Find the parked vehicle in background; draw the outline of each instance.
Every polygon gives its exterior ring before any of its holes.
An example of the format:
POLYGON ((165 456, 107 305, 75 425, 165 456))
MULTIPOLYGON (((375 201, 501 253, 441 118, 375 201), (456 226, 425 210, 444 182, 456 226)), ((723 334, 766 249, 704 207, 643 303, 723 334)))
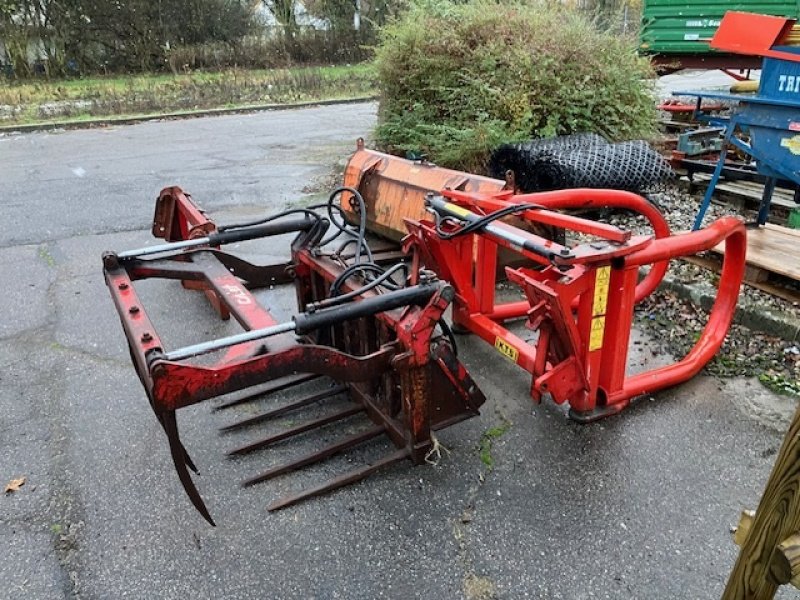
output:
POLYGON ((723 0, 708 0, 701 2, 689 0, 644 0, 639 48, 641 53, 651 55, 655 66, 660 73, 667 73, 686 68, 717 69, 747 69, 760 67, 761 58, 723 53, 710 49, 709 43, 726 11, 739 11, 797 18, 800 13, 800 3, 796 0, 757 0, 730 2, 723 0))

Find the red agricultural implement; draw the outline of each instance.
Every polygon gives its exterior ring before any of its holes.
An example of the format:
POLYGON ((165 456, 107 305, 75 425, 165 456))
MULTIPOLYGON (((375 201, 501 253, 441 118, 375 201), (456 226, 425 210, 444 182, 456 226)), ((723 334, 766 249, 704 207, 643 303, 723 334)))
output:
MULTIPOLYGON (((618 412, 633 398, 684 382, 699 372, 720 348, 732 320, 745 267, 746 237, 743 222, 731 217, 721 219, 703 231, 673 236, 661 212, 644 197, 625 191, 580 189, 521 195, 514 193, 512 174, 503 182, 402 159, 359 147, 345 170, 345 183, 359 190, 365 199, 368 223, 381 223, 380 230, 396 237, 401 227, 407 233, 403 248, 455 289, 452 317, 455 327, 477 334, 504 356, 532 374, 531 396, 538 402, 546 394, 558 403, 569 402, 571 418, 585 423, 618 412), (708 323, 691 352, 674 365, 627 377, 626 370, 634 305, 657 289, 666 272, 669 260, 709 250, 725 240, 725 257, 717 297, 708 323), (636 235, 607 224, 573 216, 563 211, 598 211, 606 208, 638 213, 648 222, 653 235, 636 235), (496 299, 498 263, 528 263, 525 267, 504 269, 508 281, 518 285, 526 300, 499 304, 496 299), (536 337, 530 343, 510 331, 503 323, 524 318, 536 337), (565 232, 584 241, 570 248, 536 234, 543 231, 561 232, 552 239, 563 239, 565 232), (650 267, 640 282, 641 267, 650 267)), ((353 206, 344 201, 341 207, 353 211, 353 206)))
MULTIPOLYGON (((103 256, 105 276, 128 340, 133 361, 153 409, 166 432, 175 466, 186 491, 200 514, 214 524, 186 468, 195 469, 179 438, 175 413, 178 409, 219 396, 278 380, 271 389, 256 389, 256 397, 300 384, 315 376, 325 376, 338 383, 327 391, 272 409, 226 428, 243 429, 347 392, 351 403, 340 410, 230 451, 231 456, 250 453, 297 435, 362 413, 375 425, 310 454, 250 478, 245 485, 257 483, 321 460, 384 434, 394 442, 398 449, 381 460, 271 505, 273 510, 353 482, 386 465, 407 458, 420 464, 434 448, 434 431, 475 415, 485 399, 455 357, 453 343, 435 331, 438 326, 449 332, 441 317, 453 298, 453 287, 424 272, 417 273, 413 286, 392 279, 407 268, 401 263, 385 271, 380 265, 384 257, 364 245, 363 228, 336 250, 326 252, 320 248, 337 235, 325 237, 331 221, 308 209, 294 210, 253 223, 217 229, 179 188, 169 188, 160 193, 153 232, 168 239, 166 244, 120 253, 107 253, 103 256), (135 281, 154 278, 179 280, 210 295, 223 318, 232 315, 246 332, 167 351, 147 315, 133 285, 135 281), (256 266, 218 248, 227 244, 289 233, 296 233, 289 262, 266 266, 256 266), (293 281, 300 311, 291 319, 279 323, 250 290, 293 281), (354 283, 360 273, 364 284, 354 283), (198 360, 212 354, 211 362, 198 360)), ((227 406, 251 400, 253 395, 233 399, 227 406)))
POLYGON ((354 482, 391 463, 407 458, 419 465, 437 450, 435 431, 477 414, 484 397, 456 357, 455 341, 444 314, 450 307, 456 328, 474 333, 532 375, 531 394, 537 402, 545 396, 569 405, 572 418, 587 422, 621 411, 634 397, 685 381, 698 372, 720 347, 732 319, 744 268, 745 230, 739 219, 723 218, 701 231, 672 236, 660 212, 638 195, 608 190, 580 190, 516 196, 503 182, 407 161, 360 148, 347 167, 344 187, 334 191, 326 205, 292 210, 257 221, 218 228, 179 188, 165 188, 157 202, 153 231, 165 244, 103 255, 105 276, 124 328, 133 362, 155 413, 164 428, 179 477, 196 508, 211 522, 210 516, 190 476, 193 465, 177 434, 176 410, 238 391, 215 408, 229 408, 323 376, 333 382, 327 390, 268 410, 224 428, 238 431, 346 394, 348 405, 231 451, 233 455, 246 454, 360 414, 369 418, 370 426, 309 454, 251 477, 244 485, 257 483, 322 460, 385 434, 397 449, 384 458, 271 505, 273 510, 354 482), (629 376, 625 373, 634 306, 658 286, 671 259, 707 250, 724 240, 726 249, 718 296, 705 330, 689 354, 673 365, 629 376), (186 288, 204 291, 222 318, 235 317, 243 332, 175 349, 165 348, 133 286, 136 281, 155 278, 181 281, 186 288), (266 266, 255 265, 223 249, 228 244, 294 234, 288 261, 266 266), (644 215, 654 234, 636 235, 611 225, 567 213, 567 209, 624 209, 644 215), (298 306, 292 319, 278 321, 255 292, 258 287, 293 284, 298 306), (502 303, 495 298, 500 255, 508 281, 517 286, 526 299, 502 303), (367 243, 366 225, 398 240, 398 226, 405 232, 402 247, 367 243), (523 320, 532 333, 528 342, 507 327, 511 321, 523 320), (541 231, 565 232, 574 243, 556 243, 541 231), (640 280, 642 267, 650 271, 640 280))

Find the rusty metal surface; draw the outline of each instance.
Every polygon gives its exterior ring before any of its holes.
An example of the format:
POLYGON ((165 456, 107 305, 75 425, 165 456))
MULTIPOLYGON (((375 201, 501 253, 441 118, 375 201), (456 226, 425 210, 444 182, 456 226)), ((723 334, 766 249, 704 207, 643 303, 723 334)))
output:
MULTIPOLYGON (((398 449, 382 460, 273 503, 271 511, 343 486, 405 457, 420 465, 439 447, 433 432, 475 415, 485 398, 455 356, 454 344, 436 332, 451 302, 455 324, 480 336, 506 357, 532 373, 531 395, 538 403, 545 395, 570 406, 570 416, 583 423, 614 414, 627 407, 632 397, 684 381, 699 370, 718 348, 730 323, 743 271, 743 227, 737 220, 721 220, 706 231, 687 236, 671 236, 662 215, 641 197, 618 191, 582 190, 522 195, 497 190, 494 182, 358 149, 348 176, 356 169, 360 179, 330 195, 329 203, 341 195, 343 207, 356 208, 359 225, 337 250, 322 248, 348 228, 323 217, 302 209, 218 230, 178 188, 170 188, 156 213, 174 215, 169 227, 179 245, 104 255, 107 282, 128 339, 134 363, 154 411, 165 430, 176 471, 192 503, 210 523, 214 523, 188 471, 194 467, 179 438, 175 410, 297 374, 323 375, 337 383, 334 387, 267 410, 222 428, 229 433, 243 431, 281 415, 320 404, 321 414, 235 447, 227 455, 241 457, 364 414, 398 449), (720 294, 706 331, 686 358, 675 364, 628 378, 625 373, 634 305, 660 282, 669 259, 707 249, 725 238, 732 246, 720 283, 720 294), (209 293, 248 332, 173 351, 164 348, 133 289, 134 281, 154 278, 176 279, 209 293), (402 249, 409 254, 391 269, 405 274, 400 285, 389 277, 393 272, 378 265, 364 238, 365 226, 377 217, 390 224, 400 213, 380 215, 384 200, 402 212, 413 207, 412 196, 434 220, 401 219, 408 233, 402 249), (185 248, 199 226, 216 232, 195 241, 215 245, 296 231, 289 262, 257 267, 221 249, 185 248), (620 229, 560 213, 561 209, 580 206, 633 208, 652 223, 654 236, 634 236, 620 229), (250 290, 279 281, 293 280, 299 310, 290 323, 280 323, 250 290), (510 280, 524 293, 527 301, 496 305, 495 287, 500 249, 518 254, 541 268, 505 268, 510 280), (596 239, 570 247, 503 221, 513 215, 524 224, 549 226, 591 235, 596 239), (539 337, 533 345, 506 329, 502 321, 523 316, 539 337), (650 274, 639 284, 638 268, 652 263, 650 274), (345 390, 349 402, 342 407, 335 399, 345 390), (281 224, 281 219, 300 212, 303 218, 281 224), (331 222, 340 232, 327 238, 331 222), (223 358, 210 354, 226 348, 223 358)), ((251 483, 265 480, 362 444, 373 435, 361 432, 247 479, 251 483)), ((272 390, 304 384, 302 376, 272 390)))
POLYGON ((169 241, 185 240, 204 236, 217 230, 216 226, 207 219, 204 212, 193 203, 190 196, 177 186, 162 189, 157 198, 152 228, 152 236, 169 241))
MULTIPOLYGON (((220 527, 208 528, 185 500, 172 470, 161 430, 148 413, 97 263, 101 249, 135 247, 151 235, 142 229, 162 179, 177 175, 220 223, 282 208, 284 198, 297 198, 309 177, 323 174, 373 122, 373 104, 20 136, 2 139, 4 216, 6 223, 3 268, 8 285, 4 304, 15 318, 4 321, 0 394, 5 429, 0 436, 0 470, 29 476, 21 491, 2 498, 4 554, 0 566, 10 596, 54 600, 72 594, 67 572, 82 597, 181 598, 254 598, 269 593, 287 599, 413 597, 462 600, 465 578, 486 577, 500 599, 525 597, 569 600, 596 595, 622 599, 719 598, 737 550, 727 534, 742 506, 756 506, 782 435, 761 425, 744 405, 754 400, 790 404, 754 382, 705 376, 636 404, 628 413, 595 427, 577 427, 554 405, 531 406, 527 398, 530 377, 475 336, 458 336, 459 356, 489 397, 479 416, 441 433, 439 440, 450 449, 437 468, 407 468, 402 462, 336 494, 274 513, 264 511, 268 502, 377 457, 386 444, 381 437, 326 461, 253 488, 238 489, 238 481, 355 432, 337 430, 239 461, 219 460, 232 438, 215 434, 219 425, 291 400, 292 390, 221 413, 210 410, 225 398, 178 412, 181 433, 201 471, 197 482, 220 527), (500 425, 499 411, 514 423, 493 448, 494 467, 489 474, 476 446, 484 431, 500 425), (65 556, 48 528, 60 522, 74 550, 65 556), (88 177, 79 178, 63 165, 87 167, 88 177), (63 211, 69 197, 87 210, 63 211), (57 264, 47 265, 39 250, 48 250, 57 264), (571 560, 589 550, 593 560, 571 560), (711 557, 705 561, 686 561, 696 555, 711 557), (456 526, 465 550, 453 536, 456 526)), ((236 330, 234 323, 214 322, 201 294, 184 293, 172 282, 141 291, 164 341, 193 341, 185 331, 196 319, 218 336, 236 330), (167 324, 161 322, 179 305, 182 312, 167 324)), ((294 303, 291 288, 278 288, 266 303, 283 317, 294 303)), ((273 258, 271 244, 254 242, 247 254, 273 258)), ((636 337, 637 359, 649 357, 649 337, 636 337)), ((324 383, 304 383, 306 395, 324 383)))
MULTIPOLYGON (((423 220, 426 214, 424 202, 427 193, 449 189, 473 192, 483 191, 489 192, 502 190, 505 185, 503 181, 439 167, 431 163, 407 160, 361 147, 355 152, 348 162, 344 175, 344 184, 359 190, 363 196, 367 207, 367 225, 370 230, 391 239, 399 241, 406 235, 405 219, 423 220)), ((357 216, 350 205, 348 197, 343 197, 342 206, 353 218, 357 216)))
POLYGON ((355 434, 298 459, 279 465, 246 480, 241 484, 246 487, 270 480, 278 476, 324 460, 338 453, 348 450, 373 439, 385 433, 384 427, 376 426, 366 431, 355 434))
MULTIPOLYGON (((361 479, 378 469, 408 456, 416 464, 422 463, 433 446, 431 431, 476 415, 485 399, 436 328, 453 297, 450 286, 433 280, 400 289, 362 285, 348 276, 348 268, 361 259, 360 252, 347 259, 340 254, 321 251, 317 245, 329 224, 320 218, 315 226, 299 221, 289 263, 259 266, 217 248, 175 249, 146 259, 134 253, 103 255, 106 279, 130 347, 134 365, 156 415, 166 433, 175 469, 192 504, 209 523, 215 524, 189 472, 195 468, 181 442, 175 415, 179 409, 240 390, 246 393, 217 407, 230 409, 253 399, 266 400, 271 393, 299 386, 322 375, 332 380, 335 386, 222 427, 230 435, 250 430, 279 416, 319 406, 322 415, 229 450, 229 456, 243 456, 364 414, 375 424, 370 429, 246 480, 247 485, 320 461, 385 433, 398 449, 387 458, 275 503, 272 510, 361 479), (136 282, 149 279, 174 279, 210 294, 244 329, 257 335, 230 337, 172 352, 165 348, 133 287, 136 282), (293 280, 299 311, 290 327, 281 324, 258 300, 251 289, 293 280), (331 297, 334 281, 343 295, 359 290, 359 297, 346 302, 331 297), (338 395, 350 396, 347 406, 336 405, 338 395), (213 354, 196 359, 202 353, 227 349, 223 356, 213 354), (321 300, 340 306, 319 309, 321 300), (267 389, 252 389, 271 381, 278 381, 267 389), (275 333, 259 340, 262 331, 275 333)), ((156 215, 157 229, 175 241, 193 237, 193 231, 218 230, 179 188, 169 188, 160 195, 156 215)), ((236 232, 220 231, 219 240, 254 237, 238 227, 236 232)), ((283 233, 286 227, 264 229, 283 233)), ((383 251, 383 261, 392 258, 383 251)))
POLYGON ((337 385, 322 392, 311 395, 292 402, 289 404, 260 413, 257 415, 231 424, 220 428, 220 431, 228 432, 262 423, 288 413, 321 401, 346 391, 346 387, 341 385, 337 385))

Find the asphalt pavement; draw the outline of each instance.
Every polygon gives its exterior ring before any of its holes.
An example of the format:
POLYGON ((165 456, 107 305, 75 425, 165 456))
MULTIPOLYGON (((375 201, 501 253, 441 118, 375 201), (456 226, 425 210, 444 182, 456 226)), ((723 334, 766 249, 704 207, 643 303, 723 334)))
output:
MULTIPOLYGON (((129 360, 119 322, 102 279, 100 254, 153 243, 149 230, 156 193, 164 185, 182 185, 219 223, 270 212, 307 200, 303 188, 328 174, 374 126, 376 105, 366 103, 63 132, 0 136, 0 315, 0 485, 24 475, 26 481, 19 491, 0 497, 0 598, 184 598, 449 599, 584 598, 718 598, 737 552, 728 532, 742 508, 755 508, 794 403, 771 396, 756 382, 698 377, 684 385, 642 400, 620 415, 588 426, 570 422, 559 407, 530 403, 528 376, 477 339, 459 337, 462 359, 489 398, 480 416, 440 433, 446 450, 437 466, 414 467, 404 462, 349 488, 276 513, 265 511, 271 500, 379 456, 389 448, 381 441, 307 471, 242 490, 241 479, 360 427, 355 420, 241 460, 225 460, 224 452, 246 439, 296 423, 296 416, 244 434, 219 435, 218 427, 282 399, 246 405, 229 414, 202 403, 178 414, 184 442, 201 470, 196 482, 219 526, 212 528, 192 509, 173 471, 165 437, 151 412, 129 360), (478 448, 485 431, 511 424, 490 448, 493 469, 483 463, 478 448)), ((219 324, 202 298, 170 284, 144 287, 145 301, 170 348, 232 330, 233 324, 219 324)), ((262 297, 286 317, 292 312, 291 293, 271 289, 262 297)), ((634 366, 664 361, 638 333, 634 366)), ((285 257, 288 246, 260 244, 241 248, 261 258, 285 257)), ((305 388, 308 393, 327 385, 319 381, 305 388)))

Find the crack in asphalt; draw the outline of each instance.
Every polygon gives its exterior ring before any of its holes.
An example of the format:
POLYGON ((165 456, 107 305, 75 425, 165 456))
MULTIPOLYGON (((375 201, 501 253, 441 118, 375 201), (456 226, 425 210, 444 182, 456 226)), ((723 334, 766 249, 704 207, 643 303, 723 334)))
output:
POLYGON ((149 231, 150 223, 146 225, 141 224, 126 226, 113 227, 103 230, 77 232, 66 236, 41 237, 26 239, 14 239, 4 242, 0 242, 0 250, 7 250, 19 247, 37 247, 55 244, 60 242, 89 237, 97 237, 107 235, 136 232, 145 232, 149 231))
MULTIPOLYGON (((478 476, 478 482, 470 487, 462 512, 455 520, 453 524, 453 536, 456 542, 458 560, 464 572, 462 583, 462 590, 467 600, 494 600, 497 596, 496 584, 490 578, 476 573, 471 556, 471 552, 468 527, 474 518, 477 500, 493 470, 493 466, 483 462, 484 466, 478 476)), ((495 410, 499 420, 500 426, 507 428, 512 424, 499 408, 495 410)))
POLYGON ((81 573, 83 568, 80 552, 85 520, 83 507, 78 490, 71 482, 71 463, 69 452, 71 434, 66 425, 68 409, 63 403, 66 396, 66 370, 77 361, 75 356, 100 362, 111 362, 117 366, 121 361, 93 355, 61 345, 56 339, 56 332, 61 321, 59 313, 58 293, 68 278, 62 271, 52 254, 53 242, 36 243, 37 255, 57 275, 49 281, 43 295, 44 301, 43 313, 36 326, 2 336, 0 342, 9 343, 21 349, 21 357, 3 365, 30 364, 32 357, 39 355, 52 357, 53 363, 47 366, 47 381, 37 379, 29 374, 30 381, 25 384, 28 390, 43 386, 47 391, 39 395, 41 400, 33 407, 35 418, 41 418, 48 430, 45 436, 47 461, 45 466, 49 488, 49 498, 45 509, 36 512, 32 523, 27 517, 28 526, 24 527, 18 519, 4 519, 4 523, 12 525, 15 532, 34 534, 44 533, 50 535, 52 551, 61 571, 60 586, 65 598, 81 599, 81 573))
MULTIPOLYGON (((70 437, 66 424, 67 409, 62 403, 66 395, 66 379, 64 375, 66 368, 70 363, 68 358, 58 356, 50 352, 50 356, 55 356, 55 360, 45 367, 48 374, 46 381, 38 373, 29 374, 31 381, 25 384, 27 391, 41 400, 31 406, 32 414, 24 420, 41 420, 39 428, 46 457, 42 468, 46 473, 45 484, 49 494, 44 508, 34 508, 32 513, 12 518, 4 518, 1 522, 14 528, 12 534, 35 535, 45 534, 50 536, 52 552, 61 572, 59 584, 65 598, 80 599, 80 573, 82 569, 79 555, 84 519, 84 510, 77 489, 72 483, 69 453, 70 437), (37 388, 43 388, 41 393, 36 392, 37 388)), ((24 357, 19 361, 30 363, 44 343, 40 340, 32 344, 27 340, 23 346, 24 357)), ((52 325, 37 329, 37 336, 48 331, 52 334, 52 325)), ((33 492, 37 487, 34 482, 29 482, 26 491, 33 492)), ((20 422, 9 422, 9 428, 19 427, 20 422)), ((32 370, 38 370, 34 363, 32 370)))
MULTIPOLYGON (((62 402, 66 395, 66 380, 65 373, 72 357, 59 357, 60 376, 53 378, 57 391, 48 395, 45 404, 45 414, 51 428, 50 443, 47 448, 51 451, 50 479, 52 483, 50 503, 47 514, 55 523, 61 525, 59 530, 51 530, 53 537, 53 548, 64 577, 63 588, 66 598, 79 599, 81 587, 80 573, 82 566, 80 559, 80 543, 85 522, 83 505, 80 500, 78 490, 71 484, 69 455, 70 433, 66 425, 67 408, 62 402)), ((49 339, 49 347, 51 351, 56 349, 54 345, 60 345, 55 338, 55 331, 61 321, 57 299, 58 288, 63 284, 63 276, 57 275, 47 288, 46 295, 48 302, 48 321, 52 324, 49 339)))

